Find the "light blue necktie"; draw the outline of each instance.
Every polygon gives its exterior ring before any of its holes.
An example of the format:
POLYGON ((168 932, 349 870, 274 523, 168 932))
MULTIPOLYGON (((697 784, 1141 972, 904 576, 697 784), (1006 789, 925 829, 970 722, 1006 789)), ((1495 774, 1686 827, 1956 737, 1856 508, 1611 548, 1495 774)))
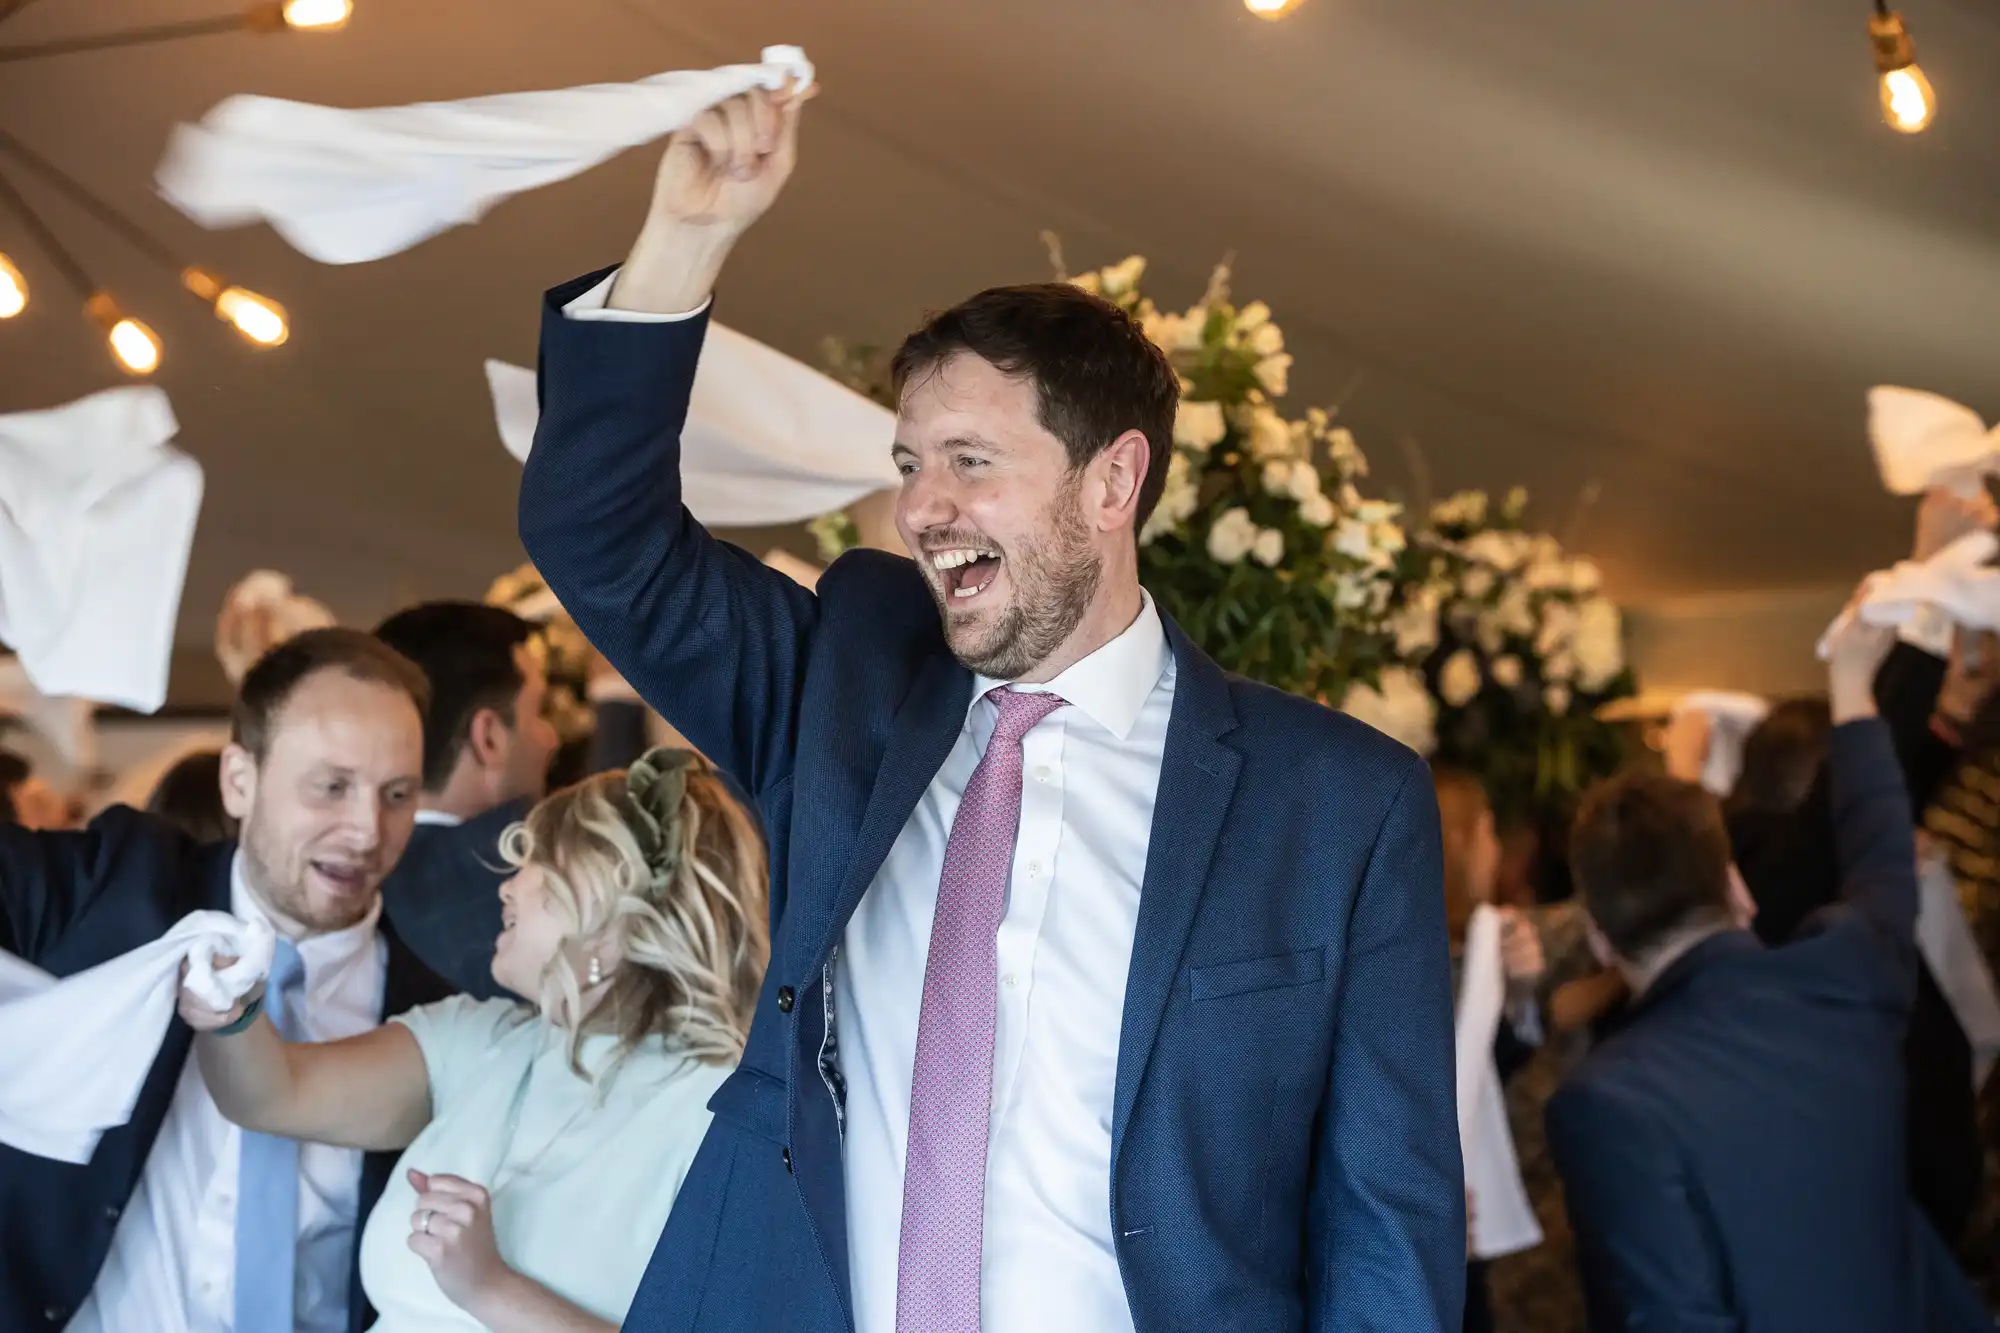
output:
MULTIPOLYGON (((236 1224, 234 1333, 292 1333, 299 1204, 299 1148, 296 1141, 247 1131, 241 1133, 236 1224)), ((295 945, 281 937, 276 944, 262 1008, 285 1040, 299 1040, 303 964, 295 945)))

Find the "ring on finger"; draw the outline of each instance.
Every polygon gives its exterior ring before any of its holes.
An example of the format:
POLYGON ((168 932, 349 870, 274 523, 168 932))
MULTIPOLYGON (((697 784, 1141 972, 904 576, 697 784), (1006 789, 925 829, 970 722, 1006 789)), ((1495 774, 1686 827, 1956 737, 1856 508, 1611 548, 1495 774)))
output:
POLYGON ((431 1223, 434 1213, 430 1210, 425 1210, 420 1214, 419 1229, 425 1235, 431 1235, 431 1223))

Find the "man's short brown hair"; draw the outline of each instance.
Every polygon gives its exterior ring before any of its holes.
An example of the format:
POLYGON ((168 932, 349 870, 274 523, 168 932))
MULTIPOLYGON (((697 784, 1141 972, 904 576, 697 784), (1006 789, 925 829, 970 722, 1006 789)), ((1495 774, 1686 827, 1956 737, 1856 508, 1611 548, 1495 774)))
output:
POLYGON ((242 682, 232 712, 232 742, 246 750, 260 763, 265 759, 277 717, 305 680, 322 671, 335 670, 355 680, 387 686, 408 695, 421 716, 428 712, 429 684, 416 666, 371 634, 344 628, 325 628, 306 631, 272 648, 252 666, 242 682))
POLYGON ((1571 840, 1571 870, 1593 923, 1618 954, 1629 960, 1641 960, 1680 929, 1729 918, 1730 843, 1718 802, 1700 786, 1636 770, 1600 783, 1586 795, 1577 816, 1571 840))

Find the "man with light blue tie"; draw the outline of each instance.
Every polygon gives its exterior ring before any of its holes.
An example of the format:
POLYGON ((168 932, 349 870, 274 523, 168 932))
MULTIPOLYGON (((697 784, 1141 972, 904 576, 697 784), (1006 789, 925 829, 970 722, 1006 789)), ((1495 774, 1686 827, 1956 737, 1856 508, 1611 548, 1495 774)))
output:
MULTIPOLYGON (((417 668, 372 636, 346 629, 313 630, 272 650, 245 676, 221 768, 224 803, 241 825, 240 842, 201 844, 140 812, 117 806, 77 833, 43 833, 0 827, 0 947, 58 976, 73 975, 154 940, 188 912, 213 909, 272 924, 279 940, 261 1003, 290 1039, 331 1040, 373 1029, 387 1016, 450 993, 381 922, 380 885, 411 835, 421 781, 426 681, 417 668)), ((222 1117, 191 1058, 192 1031, 177 1019, 168 1026, 128 1123, 105 1134, 87 1165, 54 1162, 0 1146, 0 1328, 14 1333, 357 1333, 372 1319, 356 1280, 355 1229, 381 1193, 395 1158, 241 1132, 222 1117)))
POLYGON ((680 503, 678 448, 713 285, 734 242, 770 206, 793 167, 802 98, 755 93, 713 110, 669 146, 646 224, 625 266, 556 289, 543 316, 540 428, 522 485, 521 535, 550 588, 627 681, 756 800, 772 843, 773 961, 742 1065, 710 1102, 716 1121, 684 1184, 626 1328, 637 1333, 855 1329, 860 1333, 1056 1333, 1060 1330, 1457 1330, 1463 1293, 1465 1220, 1453 1091, 1450 986, 1435 799, 1419 757, 1321 705, 1227 677, 1159 612, 1138 581, 1136 537, 1164 487, 1179 385, 1167 361, 1116 308, 1067 285, 996 289, 932 318, 897 355, 899 528, 916 561, 863 551, 842 558, 811 593, 705 532, 680 503))

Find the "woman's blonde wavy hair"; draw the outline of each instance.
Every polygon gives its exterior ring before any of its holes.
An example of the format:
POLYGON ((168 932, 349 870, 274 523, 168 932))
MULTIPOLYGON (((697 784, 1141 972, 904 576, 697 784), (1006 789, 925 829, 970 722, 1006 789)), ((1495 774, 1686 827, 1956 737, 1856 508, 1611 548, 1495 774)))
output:
POLYGON ((614 1059, 621 1059, 648 1036, 661 1036, 670 1048, 706 1064, 726 1064, 740 1059, 768 959, 767 866, 763 844, 749 817, 704 759, 686 750, 659 749, 628 770, 605 772, 549 796, 503 836, 500 850, 510 866, 540 866, 551 906, 562 918, 565 945, 545 968, 537 1001, 544 1014, 567 1017, 583 1011, 582 984, 567 954, 571 945, 615 945, 620 958, 600 999, 579 1022, 570 1022, 569 1061, 579 1076, 593 1077, 581 1064, 582 1042, 589 1035, 609 1033, 620 1039, 614 1059))

